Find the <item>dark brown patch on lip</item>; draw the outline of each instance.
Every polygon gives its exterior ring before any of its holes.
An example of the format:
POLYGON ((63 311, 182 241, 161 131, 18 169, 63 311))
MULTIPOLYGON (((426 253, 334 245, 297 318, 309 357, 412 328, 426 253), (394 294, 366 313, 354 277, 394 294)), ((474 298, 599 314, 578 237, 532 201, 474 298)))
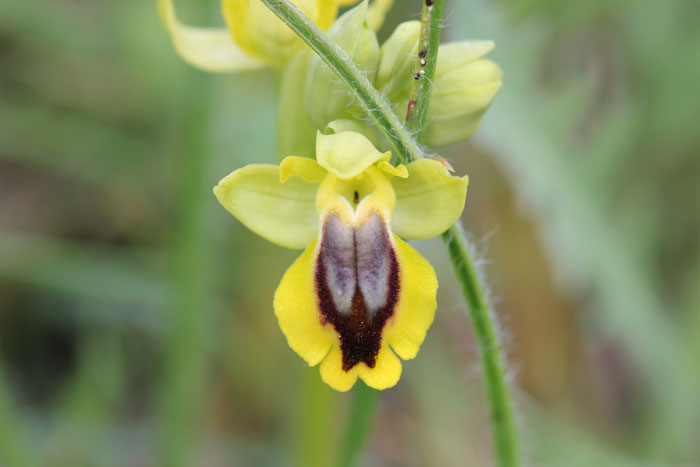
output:
POLYGON ((329 323, 333 325, 339 336, 341 346, 343 370, 347 372, 360 362, 365 363, 369 368, 374 368, 381 345, 382 332, 387 321, 393 315, 398 299, 400 283, 399 276, 399 265, 387 230, 383 231, 389 246, 388 251, 389 260, 388 293, 385 304, 377 310, 374 316, 370 316, 358 284, 356 285, 353 297, 351 312, 344 315, 338 311, 333 301, 327 278, 326 267, 323 260, 324 256, 324 247, 322 241, 316 265, 315 282, 323 324, 329 323))

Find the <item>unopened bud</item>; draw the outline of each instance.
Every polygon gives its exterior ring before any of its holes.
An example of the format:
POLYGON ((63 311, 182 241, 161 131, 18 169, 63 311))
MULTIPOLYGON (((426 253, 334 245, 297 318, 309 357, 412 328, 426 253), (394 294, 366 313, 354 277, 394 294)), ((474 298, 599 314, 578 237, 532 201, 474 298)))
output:
MULTIPOLYGON (((354 94, 340 79, 318 56, 313 56, 310 62, 306 87, 306 101, 310 119, 319 128, 323 128, 328 122, 341 118, 361 115, 362 111, 360 104, 354 100, 354 94)), ((364 1, 358 6, 347 12, 332 25, 327 35, 337 43, 366 75, 370 82, 374 82, 379 59, 379 47, 376 35, 367 22, 368 2, 364 1)))
POLYGON ((384 93, 389 100, 393 102, 407 99, 411 89, 418 50, 419 37, 421 25, 419 21, 411 21, 400 24, 380 49, 380 59, 376 85, 378 90, 384 93))
POLYGON ((446 44, 440 47, 434 85, 428 110, 424 141, 431 146, 441 146, 466 139, 476 130, 482 116, 493 100, 502 83, 502 71, 495 62, 481 57, 493 48, 493 43, 489 41, 473 41, 446 44))

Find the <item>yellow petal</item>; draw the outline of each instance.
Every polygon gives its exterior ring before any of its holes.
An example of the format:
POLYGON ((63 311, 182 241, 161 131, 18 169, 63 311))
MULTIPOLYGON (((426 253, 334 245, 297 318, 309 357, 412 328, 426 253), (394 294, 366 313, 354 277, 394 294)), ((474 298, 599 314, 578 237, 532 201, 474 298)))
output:
POLYGON ((327 171, 314 160, 306 157, 288 156, 280 163, 280 182, 285 183, 291 176, 297 176, 310 183, 319 183, 325 178, 327 171))
POLYGON ((399 299, 393 316, 387 323, 384 330, 384 340, 398 356, 405 360, 414 358, 425 337, 427 331, 433 321, 437 306, 436 295, 438 284, 435 273, 431 265, 420 254, 404 241, 395 236, 395 249, 400 269, 400 277, 401 285, 399 299))
POLYGON ((388 160, 391 156, 390 152, 383 153, 377 150, 373 144, 362 134, 350 131, 345 131, 336 134, 324 135, 318 131, 316 144, 317 160, 320 165, 339 178, 348 179, 357 176, 382 158, 388 160))
POLYGON ((345 392, 352 388, 358 378, 359 368, 359 364, 348 371, 343 370, 342 365, 342 353, 339 344, 336 344, 322 361, 320 368, 321 377, 324 382, 337 391, 345 392))
POLYGON ((178 21, 172 0, 158 0, 158 5, 161 18, 167 28, 177 52, 181 55, 184 60, 193 66, 210 72, 227 72, 242 71, 263 68, 264 63, 253 58, 244 53, 233 41, 228 31, 222 28, 195 27, 184 25, 178 21))
POLYGON ((322 326, 319 315, 314 280, 316 252, 316 240, 314 239, 307 247, 303 254, 293 263, 285 273, 279 286, 275 293, 273 304, 276 317, 290 347, 306 361, 310 366, 314 366, 324 359, 337 338, 335 331, 330 325, 322 326))
POLYGON ((219 201, 226 209, 251 230, 269 241, 288 248, 303 248, 314 238, 317 232, 318 215, 315 208, 316 186, 298 178, 291 178, 284 183, 280 183, 280 170, 278 166, 253 164, 237 170, 220 181, 214 189, 214 193, 219 201))
POLYGON ((392 230, 404 238, 415 239, 430 238, 439 235, 455 223, 461 214, 464 206, 468 183, 468 177, 456 177, 451 175, 441 162, 429 159, 421 159, 408 165, 408 178, 391 178, 396 195, 396 203, 392 219, 392 230))
MULTIPOLYGON (((285 24, 259 0, 222 0, 222 6, 223 14, 235 42, 250 55, 263 61, 273 68, 281 69, 288 60, 304 47, 303 43, 289 27, 285 24)), ((335 0, 293 0, 294 5, 320 27, 325 30, 331 25, 336 16, 338 7, 335 0)))
POLYGON ((391 350, 387 345, 383 345, 380 350, 377 356, 375 366, 371 368, 364 364, 357 365, 359 377, 369 386, 375 389, 380 390, 386 389, 395 386, 398 382, 400 378, 402 370, 402 365, 398 357, 391 350))

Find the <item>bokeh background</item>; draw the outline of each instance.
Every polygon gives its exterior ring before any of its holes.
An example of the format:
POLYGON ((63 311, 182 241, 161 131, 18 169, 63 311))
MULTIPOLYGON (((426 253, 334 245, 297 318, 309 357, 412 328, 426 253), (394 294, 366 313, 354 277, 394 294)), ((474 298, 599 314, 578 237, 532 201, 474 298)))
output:
MULTIPOLYGON (((222 176, 249 162, 275 162, 275 79, 271 72, 210 76, 191 69, 177 57, 150 1, 3 0, 0 6, 0 466, 181 466, 324 465, 335 457, 352 394, 334 394, 287 346, 272 313, 271 297, 284 270, 297 255, 255 237, 218 205, 210 190, 222 176)), ((504 87, 472 140, 439 151, 471 180, 464 220, 489 280, 508 354, 525 452, 532 466, 700 466, 700 26, 699 1, 447 0, 446 39, 494 39, 498 48, 490 55, 505 69, 504 87)), ((362 464, 381 466, 436 466, 489 465, 493 462, 488 413, 472 331, 440 239, 415 243, 435 266, 441 283, 437 318, 417 359, 404 363, 404 375, 396 387, 382 394, 362 464)), ((216 0, 178 1, 180 15, 189 22, 221 24, 216 0)), ((400 0, 380 35, 385 38, 398 22, 418 17, 421 1, 400 0)))

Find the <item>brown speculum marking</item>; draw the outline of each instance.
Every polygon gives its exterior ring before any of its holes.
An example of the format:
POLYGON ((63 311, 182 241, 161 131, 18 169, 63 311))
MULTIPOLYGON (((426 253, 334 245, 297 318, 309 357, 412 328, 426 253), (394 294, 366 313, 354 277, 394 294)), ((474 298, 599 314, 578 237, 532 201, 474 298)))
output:
POLYGON ((387 321, 393 314, 398 299, 400 283, 399 276, 399 267, 386 225, 378 213, 371 214, 367 220, 354 227, 348 224, 335 214, 331 213, 327 217, 323 227, 315 273, 315 283, 323 322, 332 324, 340 337, 343 370, 348 371, 361 362, 373 369, 381 346, 382 331, 387 321))

